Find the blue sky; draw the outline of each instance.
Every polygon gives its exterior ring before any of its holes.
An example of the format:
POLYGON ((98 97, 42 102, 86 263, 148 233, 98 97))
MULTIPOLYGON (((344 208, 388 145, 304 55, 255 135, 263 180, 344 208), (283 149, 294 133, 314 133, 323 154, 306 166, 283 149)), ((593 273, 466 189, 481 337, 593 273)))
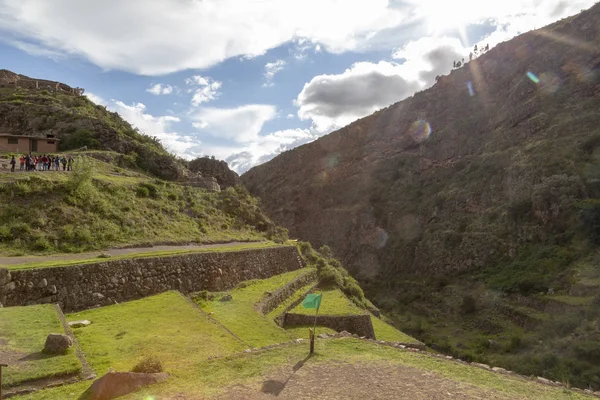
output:
POLYGON ((448 73, 454 61, 467 56, 475 44, 492 46, 528 30, 540 27, 593 5, 594 0, 509 0, 487 4, 470 0, 439 1, 435 0, 245 0, 128 0, 80 1, 74 0, 0 0, 0 67, 29 76, 59 81, 85 88, 89 99, 117 112, 147 134, 158 137, 170 151, 185 158, 211 155, 227 160, 231 167, 240 173, 284 151, 313 140, 433 84, 435 76, 448 73))

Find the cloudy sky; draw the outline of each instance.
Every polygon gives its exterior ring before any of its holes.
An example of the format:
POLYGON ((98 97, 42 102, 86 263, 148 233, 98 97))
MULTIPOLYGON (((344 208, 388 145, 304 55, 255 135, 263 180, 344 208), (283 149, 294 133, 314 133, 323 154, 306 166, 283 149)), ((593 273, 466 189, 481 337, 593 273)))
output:
POLYGON ((507 0, 491 2, 463 0, 53 0, 0 0, 0 67, 30 76, 60 81, 83 88, 90 99, 120 113, 124 118, 147 134, 158 137, 170 151, 188 159, 209 154, 225 160, 239 173, 270 159, 281 152, 306 143, 431 85, 436 75, 449 73, 453 60, 467 57, 474 44, 494 45, 526 31, 537 28, 590 7, 597 0, 507 0))

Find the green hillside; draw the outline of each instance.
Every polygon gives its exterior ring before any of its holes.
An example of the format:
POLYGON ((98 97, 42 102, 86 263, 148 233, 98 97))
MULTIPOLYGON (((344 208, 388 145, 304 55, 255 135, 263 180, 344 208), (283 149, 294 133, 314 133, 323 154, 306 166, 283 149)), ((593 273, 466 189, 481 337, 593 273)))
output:
POLYGON ((0 86, 0 132, 21 135, 44 136, 49 133, 60 139, 60 151, 70 151, 82 148, 114 151, 116 160, 119 165, 136 168, 163 179, 176 180, 185 176, 185 162, 178 160, 171 154, 154 138, 146 135, 134 128, 116 113, 108 111, 104 106, 93 104, 87 97, 31 89, 0 86))
POLYGON ((543 28, 527 32, 501 44, 438 79, 435 85, 306 145, 300 146, 246 172, 241 178, 252 194, 260 198, 266 213, 295 236, 316 246, 328 245, 360 283, 371 300, 390 315, 396 325, 432 347, 463 359, 495 363, 528 374, 536 374, 600 390, 600 257, 600 95, 600 55, 597 39, 600 3, 589 9, 543 28))
POLYGON ((35 253, 74 252, 138 244, 233 241, 256 241, 268 239, 285 239, 285 233, 274 225, 261 211, 256 202, 240 185, 218 192, 157 179, 134 170, 119 167, 114 161, 120 155, 108 152, 77 153, 74 172, 0 173, 0 254, 19 255, 35 253))
MULTIPOLYGON (((307 329, 286 330, 274 324, 270 316, 262 315, 256 306, 267 295, 311 271, 303 269, 266 279, 244 282, 229 292, 231 301, 221 301, 224 293, 201 293, 193 296, 201 308, 177 292, 169 292, 135 301, 69 314, 67 320, 90 320, 92 325, 72 329, 87 362, 98 376, 110 371, 129 371, 142 362, 167 372, 170 378, 164 382, 122 398, 131 399, 152 398, 156 399, 187 398, 246 399, 261 398, 274 385, 284 398, 302 398, 309 395, 316 382, 321 394, 328 394, 332 398, 389 398, 401 393, 413 396, 433 396, 439 389, 461 398, 548 399, 579 399, 592 398, 582 393, 564 388, 548 386, 522 378, 488 371, 424 352, 411 351, 353 338, 317 339, 315 355, 307 358, 308 342, 292 339, 308 337, 307 329), (252 346, 267 346, 260 349, 251 350, 252 346), (360 390, 371 394, 361 396, 360 390)), ((91 381, 82 381, 17 397, 26 400, 77 398, 89 387, 91 381)), ((331 313, 360 312, 359 308, 340 292, 328 291, 323 301, 323 309, 331 313)), ((11 314, 13 319, 24 318, 34 320, 43 316, 43 308, 32 306, 0 310, 0 316, 11 314)), ((41 325, 29 335, 36 341, 44 337, 46 326, 41 325)), ((12 343, 19 333, 0 329, 0 336, 12 343)), ((407 335, 388 327, 395 336, 383 340, 394 341, 407 335)), ((39 365, 34 362, 27 367, 31 370, 39 365)), ((23 388, 28 382, 20 381, 23 388)))

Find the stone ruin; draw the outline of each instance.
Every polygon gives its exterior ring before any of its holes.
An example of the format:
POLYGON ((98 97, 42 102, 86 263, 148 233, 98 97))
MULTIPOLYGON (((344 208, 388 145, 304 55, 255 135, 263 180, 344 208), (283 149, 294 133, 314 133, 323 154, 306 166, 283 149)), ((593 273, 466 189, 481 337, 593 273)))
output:
POLYGON ((60 82, 31 78, 24 75, 17 74, 4 69, 0 71, 0 87, 7 87, 22 88, 34 90, 46 90, 50 92, 55 92, 77 96, 84 95, 85 89, 77 87, 78 88, 73 88, 65 84, 60 82))

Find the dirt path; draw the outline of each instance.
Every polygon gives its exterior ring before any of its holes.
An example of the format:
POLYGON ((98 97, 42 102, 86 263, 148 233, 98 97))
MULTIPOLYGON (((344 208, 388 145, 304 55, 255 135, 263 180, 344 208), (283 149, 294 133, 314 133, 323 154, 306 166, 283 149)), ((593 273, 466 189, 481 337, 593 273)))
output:
POLYGON ((95 258, 102 254, 109 254, 113 257, 133 254, 161 252, 168 251, 187 250, 192 251, 204 249, 217 249, 225 247, 231 247, 248 245, 248 242, 230 242, 228 243, 197 245, 159 245, 151 247, 143 247, 120 249, 115 249, 93 252, 70 254, 64 254, 44 256, 29 256, 7 257, 0 257, 0 266, 43 262, 64 261, 81 260, 95 258))
MULTIPOLYGON (((314 399, 327 400, 335 399, 378 400, 401 399, 419 400, 452 399, 491 399, 505 400, 513 398, 503 393, 477 387, 470 384, 449 379, 432 372, 411 367, 391 364, 383 362, 350 364, 341 362, 315 365, 304 365, 300 362, 287 372, 279 372, 260 384, 252 386, 237 385, 216 398, 220 400, 272 400, 276 398, 282 400, 314 399)), ((175 397, 172 399, 188 399, 185 397, 175 397)))

